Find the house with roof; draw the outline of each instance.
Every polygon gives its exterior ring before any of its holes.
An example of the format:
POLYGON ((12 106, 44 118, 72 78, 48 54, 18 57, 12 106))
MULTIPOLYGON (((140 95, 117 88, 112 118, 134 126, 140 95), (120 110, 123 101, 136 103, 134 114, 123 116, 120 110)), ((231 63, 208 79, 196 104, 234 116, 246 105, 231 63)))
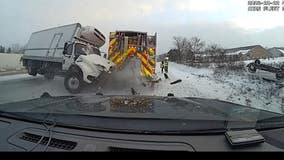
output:
POLYGON ((168 55, 168 53, 164 53, 164 54, 157 55, 157 59, 155 59, 159 62, 164 60, 168 55))
POLYGON ((269 53, 270 51, 271 57, 271 58, 284 57, 284 47, 276 47, 268 49, 269 53))
POLYGON ((270 52, 266 49, 260 45, 255 45, 253 46, 248 46, 235 48, 227 49, 225 51, 226 56, 236 56, 236 55, 240 56, 242 60, 248 60, 261 59, 270 58, 271 56, 270 52))

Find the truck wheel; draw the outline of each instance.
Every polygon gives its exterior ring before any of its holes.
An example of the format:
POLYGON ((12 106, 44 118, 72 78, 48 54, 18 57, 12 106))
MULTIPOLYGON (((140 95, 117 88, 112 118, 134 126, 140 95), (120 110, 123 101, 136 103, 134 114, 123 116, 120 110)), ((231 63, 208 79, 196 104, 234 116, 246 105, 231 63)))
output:
POLYGON ((37 72, 35 68, 33 68, 30 64, 27 69, 28 69, 28 74, 32 76, 36 76, 37 74, 37 72))
POLYGON ((69 92, 73 94, 77 94, 80 93, 83 83, 82 76, 80 74, 76 73, 67 73, 65 77, 64 83, 65 87, 69 92))
POLYGON ((283 79, 284 77, 284 73, 280 72, 277 72, 276 75, 276 79, 279 80, 283 79))
POLYGON ((261 63, 259 59, 257 59, 256 61, 255 59, 255 64, 260 65, 261 63))
POLYGON ((251 73, 256 73, 257 69, 256 70, 255 64, 252 63, 247 66, 248 67, 248 71, 251 73))
POLYGON ((48 80, 53 80, 55 78, 55 74, 52 72, 48 72, 44 74, 44 77, 48 80))

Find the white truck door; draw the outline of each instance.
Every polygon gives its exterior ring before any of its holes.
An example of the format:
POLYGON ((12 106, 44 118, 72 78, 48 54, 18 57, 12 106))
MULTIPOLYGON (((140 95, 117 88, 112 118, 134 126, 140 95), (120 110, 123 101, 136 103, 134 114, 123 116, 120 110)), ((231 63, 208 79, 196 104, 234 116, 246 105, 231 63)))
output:
POLYGON ((76 45, 72 44, 70 44, 67 46, 66 53, 63 57, 64 61, 63 59, 63 70, 65 70, 65 71, 69 69, 69 68, 74 62, 74 56, 73 51, 74 53, 74 46, 76 45))
POLYGON ((63 35, 63 33, 57 33, 55 34, 54 34, 53 38, 50 44, 49 48, 47 52, 47 55, 45 56, 49 57, 53 57, 57 49, 58 49, 59 43, 63 35))

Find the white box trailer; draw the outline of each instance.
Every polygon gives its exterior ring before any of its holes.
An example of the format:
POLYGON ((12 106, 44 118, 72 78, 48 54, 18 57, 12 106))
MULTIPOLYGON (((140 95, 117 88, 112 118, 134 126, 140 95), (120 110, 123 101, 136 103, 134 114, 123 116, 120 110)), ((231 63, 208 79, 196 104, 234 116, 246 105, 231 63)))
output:
POLYGON ((97 31, 96 34, 101 36, 95 36, 101 38, 92 38, 96 41, 90 41, 91 38, 87 39, 81 38, 81 34, 87 35, 86 31, 90 31, 91 30, 86 30, 86 28, 90 29, 90 27, 86 27, 82 28, 80 24, 76 22, 76 24, 67 25, 36 32, 32 33, 32 34, 25 48, 25 52, 23 58, 24 59, 41 60, 46 61, 59 62, 63 62, 63 54, 64 46, 66 42, 71 42, 76 40, 87 41, 91 43, 97 47, 100 47, 104 45, 105 41, 105 39, 101 33, 97 31))
POLYGON ((79 24, 73 24, 71 25, 63 26, 37 32, 33 33, 32 34, 25 49, 23 59, 41 60, 46 61, 59 62, 63 62, 63 51, 65 42, 71 42, 81 27, 79 24))
POLYGON ((72 93, 79 93, 83 82, 91 83, 104 71, 108 72, 115 64, 107 59, 106 55, 100 52, 99 48, 104 45, 106 40, 103 34, 94 27, 86 26, 88 27, 83 27, 78 23, 74 24, 68 25, 48 29, 32 33, 27 45, 26 45, 24 54, 22 58, 23 64, 27 69, 29 74, 35 76, 38 74, 42 74, 48 79, 53 79, 55 75, 65 75, 65 88, 72 93))

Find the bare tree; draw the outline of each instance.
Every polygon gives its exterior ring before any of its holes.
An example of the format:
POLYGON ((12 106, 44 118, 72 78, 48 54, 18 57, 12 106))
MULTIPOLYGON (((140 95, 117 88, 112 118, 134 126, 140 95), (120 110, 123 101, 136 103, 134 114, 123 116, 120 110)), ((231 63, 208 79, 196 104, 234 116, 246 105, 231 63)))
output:
POLYGON ((205 50, 205 53, 211 57, 210 60, 212 62, 221 62, 225 61, 225 52, 223 48, 217 44, 210 44, 212 45, 208 45, 205 50))
POLYGON ((178 50, 182 53, 184 53, 188 47, 188 42, 187 38, 183 37, 179 37, 181 36, 177 37, 173 37, 174 40, 174 44, 177 50, 178 50))
POLYGON ((13 43, 15 44, 12 44, 10 48, 11 48, 11 52, 14 53, 21 53, 23 51, 24 47, 21 45, 17 43, 13 43))
POLYGON ((192 37, 190 40, 185 37, 178 36, 180 37, 173 37, 174 41, 174 45, 176 49, 177 50, 178 50, 180 54, 179 56, 179 60, 182 61, 182 60, 185 61, 190 62, 194 61, 195 55, 195 54, 199 54, 204 48, 205 44, 206 43, 199 38, 197 37, 192 37))
POLYGON ((177 55, 178 57, 178 61, 180 62, 184 59, 186 58, 187 53, 189 50, 189 42, 187 38, 183 37, 179 37, 181 36, 177 37, 173 37, 174 41, 174 45, 179 54, 177 55))
POLYGON ((217 44, 211 44, 207 46, 205 50, 207 54, 214 54, 219 53, 223 51, 222 47, 221 47, 217 44))
POLYGON ((187 61, 193 62, 194 60, 195 62, 196 55, 201 53, 204 48, 205 44, 206 43, 199 38, 197 37, 193 37, 189 40, 188 44, 189 52, 187 52, 187 61))
POLYGON ((190 40, 189 45, 190 43, 190 50, 194 53, 192 54, 196 54, 200 53, 205 46, 205 42, 200 39, 201 38, 196 37, 192 37, 190 40))

